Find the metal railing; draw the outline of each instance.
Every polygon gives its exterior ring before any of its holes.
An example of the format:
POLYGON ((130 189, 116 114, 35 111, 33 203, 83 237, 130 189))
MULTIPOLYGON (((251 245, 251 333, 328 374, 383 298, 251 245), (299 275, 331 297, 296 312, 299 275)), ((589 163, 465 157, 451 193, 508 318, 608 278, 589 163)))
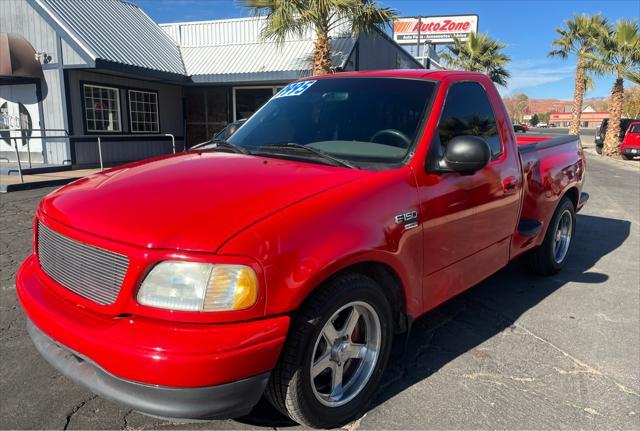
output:
MULTIPOLYGON (((14 141, 14 147, 16 155, 16 160, 18 167, 18 175, 19 173, 21 183, 24 183, 24 179, 22 169, 22 163, 20 157, 20 152, 18 148, 18 140, 26 140, 29 168, 32 168, 32 161, 30 147, 30 140, 33 139, 58 138, 68 139, 69 137, 68 133, 66 129, 0 129, 1 132, 9 132, 9 135, 13 132, 20 132, 21 136, 4 136, 0 136, 1 141, 2 140, 14 141), (65 135, 52 136, 42 135, 48 132, 63 132, 65 135), (31 136, 33 135, 26 136, 25 132, 39 132, 40 136, 31 136)), ((9 158, 2 157, 1 159, 10 163, 9 158)))
MULTIPOLYGON (((69 136, 66 129, 0 129, 0 132, 9 132, 9 136, 0 136, 0 139, 15 141, 15 148, 18 155, 17 140, 26 140, 29 168, 32 168, 32 163, 30 147, 30 140, 33 139, 58 138, 68 138, 69 136), (63 132, 64 135, 51 136, 43 135, 43 133, 47 133, 50 132, 63 132), (40 136, 35 136, 31 135, 27 136, 25 132, 39 132, 40 136), (12 132, 20 132, 22 136, 10 136, 12 132)), ((3 158, 0 159, 11 161, 7 158, 3 158)), ((18 156, 18 163, 20 166, 20 161, 18 156)))
MULTIPOLYGON (((33 139, 60 138, 72 140, 85 140, 94 139, 97 141, 100 170, 104 171, 104 161, 102 143, 114 138, 120 139, 125 138, 171 138, 172 153, 176 155, 176 140, 174 135, 169 133, 161 134, 109 135, 76 135, 70 136, 65 129, 28 129, 32 132, 64 132, 64 135, 58 136, 48 136, 44 135, 36 136, 24 136, 25 129, 2 129, 1 132, 21 132, 22 136, 0 136, 0 139, 15 140, 14 146, 20 179, 21 183, 25 183, 22 170, 22 164, 18 147, 17 141, 26 139, 29 168, 32 168, 32 164, 29 139, 33 139)), ((1 158, 10 162, 8 158, 1 158)))
POLYGON ((174 155, 176 152, 175 135, 166 133, 168 134, 146 134, 124 135, 78 135, 70 136, 70 139, 77 140, 97 139, 98 151, 100 167, 101 171, 104 170, 104 165, 102 149, 102 141, 108 141, 109 138, 116 138, 120 139, 129 137, 132 138, 148 138, 152 137, 156 138, 161 137, 170 138, 172 145, 172 151, 174 155))

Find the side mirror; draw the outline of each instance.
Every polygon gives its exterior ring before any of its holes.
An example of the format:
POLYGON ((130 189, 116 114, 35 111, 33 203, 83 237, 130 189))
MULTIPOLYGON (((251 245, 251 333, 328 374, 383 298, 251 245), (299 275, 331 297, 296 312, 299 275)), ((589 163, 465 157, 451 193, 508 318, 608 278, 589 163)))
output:
POLYGON ((464 174, 471 174, 487 166, 491 158, 491 148, 485 140, 476 136, 464 135, 466 136, 458 136, 450 140, 446 146, 445 152, 443 157, 438 163, 439 170, 442 172, 458 172, 464 174))

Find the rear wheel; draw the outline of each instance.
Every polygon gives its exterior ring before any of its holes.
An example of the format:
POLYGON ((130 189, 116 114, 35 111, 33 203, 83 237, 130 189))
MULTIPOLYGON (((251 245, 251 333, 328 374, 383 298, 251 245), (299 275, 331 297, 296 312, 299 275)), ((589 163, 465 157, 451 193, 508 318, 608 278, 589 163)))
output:
POLYGON ((338 427, 357 417, 363 410, 378 385, 389 356, 392 336, 392 315, 389 303, 377 283, 368 277, 357 274, 350 274, 334 280, 324 287, 307 301, 291 324, 291 329, 279 363, 272 374, 266 393, 268 399, 280 411, 299 423, 315 428, 331 428, 338 427))
POLYGON ((597 154, 602 155, 603 149, 603 147, 601 146, 596 145, 596 150, 597 154))
POLYGON ((569 198, 565 196, 561 200, 552 218, 543 242, 539 247, 528 252, 524 255, 522 259, 526 267, 531 271, 537 274, 544 275, 548 275, 555 274, 563 268, 566 263, 571 247, 575 231, 576 220, 576 216, 574 204, 569 198))

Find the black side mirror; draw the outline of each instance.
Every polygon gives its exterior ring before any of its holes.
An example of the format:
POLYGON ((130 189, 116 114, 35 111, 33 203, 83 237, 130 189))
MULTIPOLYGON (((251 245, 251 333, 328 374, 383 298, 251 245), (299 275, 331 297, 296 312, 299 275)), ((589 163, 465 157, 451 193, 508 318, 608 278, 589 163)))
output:
POLYGON ((485 140, 476 136, 465 135, 455 137, 448 142, 443 158, 438 163, 438 167, 441 172, 458 172, 464 174, 471 174, 487 166, 491 158, 491 148, 485 140))

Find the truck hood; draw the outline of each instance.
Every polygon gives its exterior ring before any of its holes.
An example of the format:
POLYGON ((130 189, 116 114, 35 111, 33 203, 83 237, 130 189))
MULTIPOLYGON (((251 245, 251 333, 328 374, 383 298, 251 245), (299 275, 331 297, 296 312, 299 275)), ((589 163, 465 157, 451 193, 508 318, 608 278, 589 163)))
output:
POLYGON ((279 210, 318 193, 366 175, 366 171, 284 160, 225 153, 191 152, 183 154, 136 163, 86 177, 68 185, 45 197, 40 208, 44 214, 63 224, 88 233, 142 247, 214 252, 235 233, 279 210))

